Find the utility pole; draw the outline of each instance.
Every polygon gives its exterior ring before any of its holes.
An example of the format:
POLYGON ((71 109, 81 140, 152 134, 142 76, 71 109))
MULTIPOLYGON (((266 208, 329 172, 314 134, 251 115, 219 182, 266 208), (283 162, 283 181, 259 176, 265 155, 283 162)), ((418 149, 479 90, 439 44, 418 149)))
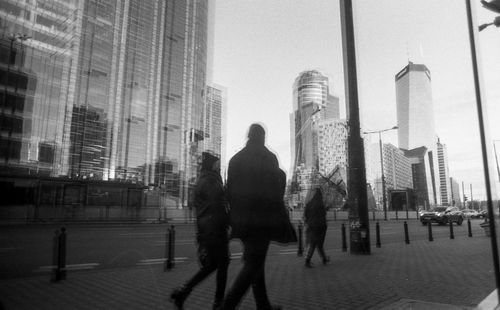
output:
POLYGON ((356 59, 352 4, 352 0, 340 0, 340 7, 344 71, 345 89, 348 119, 348 172, 347 181, 348 194, 347 198, 349 209, 350 249, 350 254, 371 254, 370 244, 369 225, 364 152, 363 138, 361 138, 357 82, 356 59))
MULTIPOLYGON (((486 196, 488 212, 491 245, 493 257, 493 262, 495 273, 495 281, 498 301, 500 298, 500 267, 495 219, 494 215, 492 193, 492 179, 490 176, 489 157, 492 154, 488 148, 490 139, 486 124, 488 114, 486 110, 486 104, 483 103, 484 95, 482 77, 480 73, 480 63, 479 42, 475 11, 475 7, 470 0, 465 0, 467 17, 467 22, 471 52, 471 56, 477 108, 478 117, 479 133, 480 138, 483 163, 483 168, 485 180, 486 196)), ((493 5, 500 13, 500 7, 498 0, 494 0, 489 2, 483 1, 482 3, 491 9, 493 5)))

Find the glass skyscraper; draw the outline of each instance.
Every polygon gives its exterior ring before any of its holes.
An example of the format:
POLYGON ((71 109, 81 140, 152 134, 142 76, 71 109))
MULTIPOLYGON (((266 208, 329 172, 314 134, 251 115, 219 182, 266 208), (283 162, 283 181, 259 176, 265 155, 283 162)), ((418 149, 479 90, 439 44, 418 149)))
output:
POLYGON ((86 180, 120 181, 161 187, 166 194, 176 199, 178 206, 185 206, 188 201, 189 188, 196 178, 196 167, 204 136, 205 95, 207 67, 208 7, 210 2, 199 0, 71 0, 17 1, 3 0, 0 7, 1 45, 0 90, 2 94, 2 121, 0 167, 3 175, 41 175, 86 180))

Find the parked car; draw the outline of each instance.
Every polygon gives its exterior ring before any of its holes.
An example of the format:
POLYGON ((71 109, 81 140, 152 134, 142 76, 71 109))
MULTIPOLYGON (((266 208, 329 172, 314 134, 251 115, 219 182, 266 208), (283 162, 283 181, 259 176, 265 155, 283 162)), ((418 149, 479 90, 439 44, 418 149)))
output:
POLYGON ((451 207, 439 206, 434 208, 431 210, 425 211, 421 213, 420 218, 422 225, 427 225, 427 223, 437 223, 440 225, 444 225, 450 222, 454 222, 461 226, 464 219, 464 215, 462 211, 458 210, 459 209, 455 207, 451 207))
POLYGON ((488 214, 486 210, 481 210, 483 211, 479 211, 478 214, 478 218, 482 218, 483 219, 487 217, 488 215, 488 214))
POLYGON ((479 218, 479 214, 476 210, 466 209, 465 209, 460 211, 464 212, 463 213, 464 217, 469 218, 479 218))

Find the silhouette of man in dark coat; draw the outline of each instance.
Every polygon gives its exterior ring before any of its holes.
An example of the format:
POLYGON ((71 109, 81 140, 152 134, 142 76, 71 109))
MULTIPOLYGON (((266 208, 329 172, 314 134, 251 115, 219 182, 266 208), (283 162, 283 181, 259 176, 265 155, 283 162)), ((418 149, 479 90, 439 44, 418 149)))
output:
POLYGON ((265 261, 270 241, 275 239, 283 229, 283 225, 277 224, 276 216, 282 208, 283 182, 283 173, 279 168, 277 157, 265 147, 265 130, 260 124, 252 124, 249 130, 247 144, 243 149, 233 156, 229 163, 227 185, 227 193, 230 204, 230 222, 232 230, 232 237, 241 239, 243 246, 243 266, 226 296, 222 309, 235 309, 251 285, 258 310, 282 309, 276 306, 271 306, 266 290, 265 279, 265 261))

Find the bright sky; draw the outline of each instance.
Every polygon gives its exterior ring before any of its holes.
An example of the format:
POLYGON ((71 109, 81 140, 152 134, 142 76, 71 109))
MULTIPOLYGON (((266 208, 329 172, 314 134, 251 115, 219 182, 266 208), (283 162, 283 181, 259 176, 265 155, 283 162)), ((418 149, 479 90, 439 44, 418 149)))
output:
MULTIPOLYGON (((331 92, 341 97, 341 114, 345 111, 339 5, 337 0, 217 0, 215 28, 214 82, 228 88, 227 159, 244 146, 249 125, 254 122, 262 122, 267 128, 267 145, 278 155, 282 168, 288 171, 291 157, 289 115, 292 111, 292 89, 295 78, 304 70, 318 69, 331 78, 331 92)), ((354 9, 361 113, 363 129, 370 130, 389 128, 397 124, 394 75, 406 65, 409 59, 415 63, 425 63, 431 72, 437 136, 448 146, 450 175, 465 184, 466 194, 470 197, 469 184, 473 186, 474 199, 484 198, 484 186, 469 44, 466 20, 465 1, 449 0, 377 0, 356 0, 354 9)), ((481 32, 482 67, 489 113, 491 139, 500 139, 500 125, 495 122, 500 114, 500 29, 493 26, 481 32)), ((490 22, 495 15, 481 7, 477 0, 478 24, 490 22)), ((397 145, 397 136, 395 131, 384 133, 383 140, 397 145)), ((494 169, 494 179, 498 184, 498 177, 494 169)))

